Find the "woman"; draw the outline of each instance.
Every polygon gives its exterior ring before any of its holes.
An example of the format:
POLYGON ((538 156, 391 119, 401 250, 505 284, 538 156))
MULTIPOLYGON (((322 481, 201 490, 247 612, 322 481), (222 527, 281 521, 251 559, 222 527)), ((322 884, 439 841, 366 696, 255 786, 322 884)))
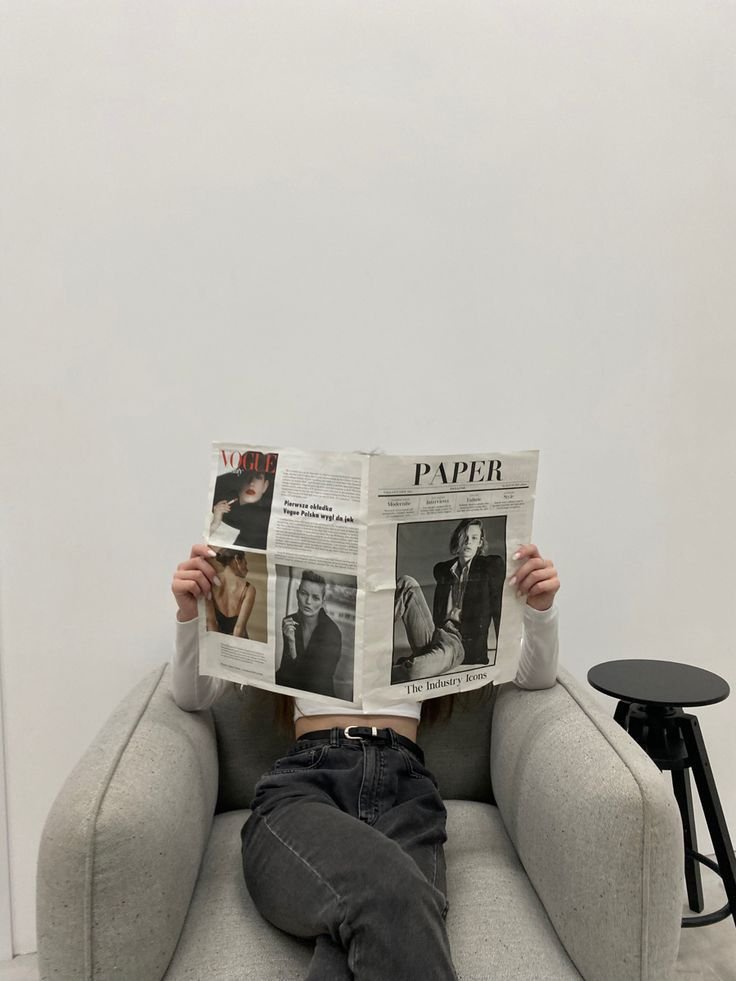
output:
POLYGON ((236 637, 248 639, 247 625, 253 609, 257 593, 256 589, 247 579, 248 565, 245 553, 228 549, 219 549, 212 559, 216 573, 212 581, 211 592, 205 602, 207 614, 207 629, 236 637))
POLYGON ((395 595, 394 620, 403 622, 412 655, 396 663, 392 672, 392 684, 436 676, 464 665, 488 665, 489 631, 492 623, 497 639, 500 627, 501 599, 506 566, 500 555, 486 555, 485 529, 482 519, 468 518, 459 522, 450 537, 449 550, 453 558, 436 564, 433 571, 436 584, 431 614, 422 589, 414 578, 405 575, 398 579, 395 595))
POLYGON ((500 625, 501 597, 506 566, 500 555, 487 554, 484 522, 477 517, 461 520, 454 530, 449 543, 449 550, 453 558, 436 564, 433 571, 436 584, 433 606, 433 620, 438 626, 449 620, 458 624, 461 634, 465 653, 464 664, 488 664, 489 630, 492 623, 498 637, 500 625))
POLYGON ((220 475, 216 478, 209 535, 210 541, 219 544, 259 549, 266 549, 273 490, 273 475, 261 471, 247 470, 237 470, 220 475))
POLYGON ((334 676, 341 655, 342 639, 339 627, 330 617, 324 608, 327 583, 323 576, 310 570, 304 570, 296 593, 298 610, 285 616, 282 624, 283 644, 283 654, 276 672, 276 683, 283 686, 335 697, 334 676))
MULTIPOLYGON (((245 879, 256 906, 267 920, 295 936, 316 938, 308 981, 383 981, 387 976, 405 981, 456 978, 447 937, 444 852, 446 812, 434 778, 424 764, 422 751, 416 742, 420 713, 431 714, 431 703, 392 703, 384 713, 364 714, 357 710, 337 710, 316 700, 294 699, 295 747, 258 781, 251 814, 242 831, 245 879)), ((516 684, 529 689, 553 686, 557 667, 557 618, 553 600, 560 583, 552 561, 543 559, 535 545, 525 545, 513 556, 520 564, 510 581, 525 602, 524 635, 516 684)), ((177 643, 173 664, 173 694, 180 707, 190 711, 208 708, 229 683, 198 674, 197 598, 211 595, 215 574, 211 561, 215 554, 205 545, 196 545, 174 574, 172 589, 178 605, 177 643)))

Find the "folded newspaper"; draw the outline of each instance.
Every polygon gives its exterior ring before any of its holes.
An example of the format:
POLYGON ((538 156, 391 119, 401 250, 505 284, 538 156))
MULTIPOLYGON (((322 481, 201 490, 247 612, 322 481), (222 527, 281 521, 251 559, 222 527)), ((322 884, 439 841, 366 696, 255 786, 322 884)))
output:
POLYGON ((422 700, 514 678, 519 662, 523 606, 510 582, 516 549, 530 540, 538 461, 538 451, 437 456, 315 452, 216 442, 213 453, 205 532, 219 580, 208 599, 200 600, 200 670, 205 674, 339 706, 379 711, 392 702, 422 700))

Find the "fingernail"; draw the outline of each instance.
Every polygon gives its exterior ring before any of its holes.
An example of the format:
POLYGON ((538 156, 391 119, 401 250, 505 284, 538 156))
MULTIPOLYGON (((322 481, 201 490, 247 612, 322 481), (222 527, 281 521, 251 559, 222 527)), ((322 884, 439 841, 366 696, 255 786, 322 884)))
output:
POLYGON ((516 582, 516 576, 514 575, 509 579, 509 583, 510 585, 514 585, 516 582))
POLYGON ((519 551, 517 551, 513 556, 514 561, 515 560, 518 560, 521 556, 521 552, 519 551))
POLYGON ((216 557, 217 555, 218 554, 213 551, 214 550, 208 549, 207 555, 210 557, 216 557))
POLYGON ((521 590, 518 590, 517 593, 517 598, 522 599, 524 598, 524 595, 521 590))
POLYGON ((222 585, 221 584, 221 581, 218 576, 215 576, 213 580, 214 584, 218 586, 222 585))

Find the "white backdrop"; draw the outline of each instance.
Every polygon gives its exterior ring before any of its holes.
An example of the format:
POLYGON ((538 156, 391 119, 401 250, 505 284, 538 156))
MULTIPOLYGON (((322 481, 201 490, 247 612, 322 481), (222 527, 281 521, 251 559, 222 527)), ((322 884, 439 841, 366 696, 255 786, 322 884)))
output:
MULTIPOLYGON (((35 949, 34 872, 40 829, 63 780, 118 701, 143 674, 169 656, 174 610, 168 590, 172 569, 200 534, 211 439, 395 452, 541 448, 535 538, 561 571, 562 659, 581 679, 595 662, 618 657, 671 658, 707 667, 736 682, 731 614, 736 480, 733 434, 736 66, 733 59, 736 7, 725 0, 588 0, 297 2, 6 0, 2 38, 3 359, 2 667, 14 945, 17 954, 35 949)), ((733 834, 736 830, 736 789, 731 762, 736 698, 697 711, 733 834)))

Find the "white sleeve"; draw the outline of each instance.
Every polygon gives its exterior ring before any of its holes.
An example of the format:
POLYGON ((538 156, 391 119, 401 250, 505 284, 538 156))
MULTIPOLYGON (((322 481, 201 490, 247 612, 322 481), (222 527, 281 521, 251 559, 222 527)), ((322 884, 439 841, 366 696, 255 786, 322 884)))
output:
POLYGON ((225 690, 228 684, 224 679, 199 674, 199 641, 198 618, 184 622, 176 621, 175 651, 171 662, 172 670, 172 691, 175 702, 181 708, 187 711, 197 711, 209 708, 225 690))
POLYGON ((538 611, 526 605, 524 612, 523 630, 520 662, 514 682, 518 687, 526 689, 537 689, 550 688, 556 683, 559 647, 558 634, 558 607, 554 604, 548 611, 538 611))

